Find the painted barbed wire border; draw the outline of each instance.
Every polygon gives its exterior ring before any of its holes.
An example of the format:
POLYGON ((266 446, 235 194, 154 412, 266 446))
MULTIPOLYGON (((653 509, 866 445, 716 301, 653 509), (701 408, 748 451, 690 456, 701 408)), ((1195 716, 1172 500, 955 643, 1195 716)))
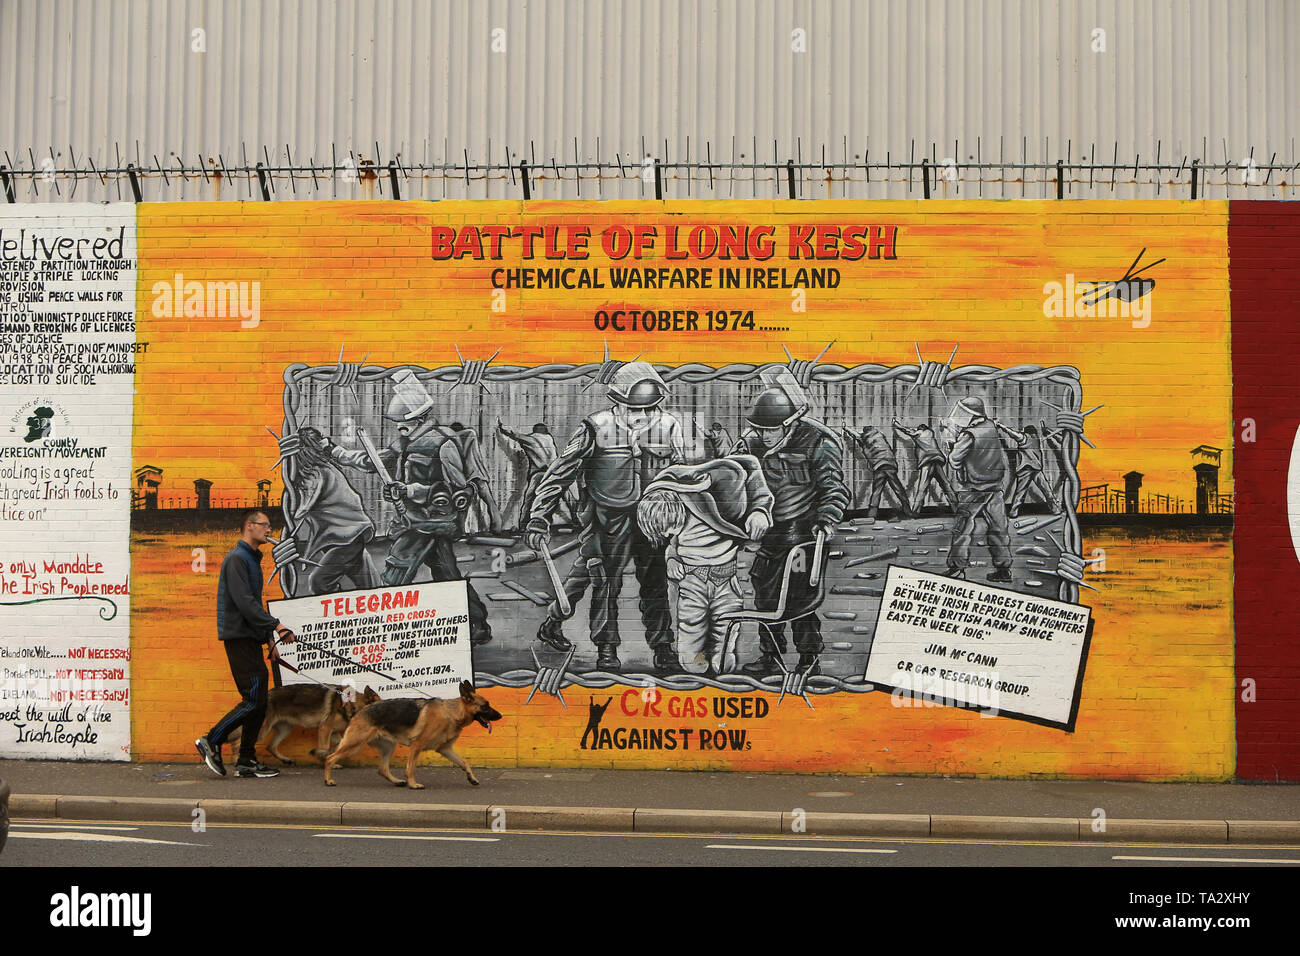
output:
MULTIPOLYGON (((1045 384, 1064 388, 1063 403, 1055 424, 1063 429, 1061 502, 1064 507, 1062 537, 1065 553, 1081 559, 1082 537, 1076 511, 1081 485, 1077 470, 1082 423, 1081 409, 1082 389, 1079 370, 1070 366, 1019 365, 1002 369, 985 365, 968 365, 949 369, 937 379, 926 374, 926 363, 889 366, 878 364, 844 365, 793 360, 759 364, 733 363, 718 367, 703 364, 653 365, 667 384, 756 383, 765 370, 789 369, 806 385, 864 384, 881 385, 896 383, 941 389, 948 385, 980 386, 1045 384)), ((607 383, 622 361, 609 359, 577 365, 556 363, 534 366, 489 366, 490 358, 430 369, 417 365, 382 366, 343 362, 341 357, 335 364, 312 366, 298 362, 285 368, 283 437, 291 436, 299 429, 304 384, 354 388, 360 384, 382 385, 400 371, 409 369, 421 383, 471 387, 535 380, 572 383, 588 378, 587 386, 607 383)), ((596 690, 618 685, 687 690, 711 688, 734 694, 759 690, 775 693, 826 694, 840 692, 867 693, 876 688, 865 680, 819 675, 791 683, 790 677, 759 680, 741 674, 714 678, 685 674, 668 676, 568 671, 567 660, 558 674, 539 663, 537 669, 518 668, 501 674, 475 673, 476 686, 522 688, 547 683, 561 700, 564 685, 596 690)), ((287 539, 294 533, 296 463, 291 455, 282 460, 283 508, 287 539)), ((1058 600, 1078 604, 1078 584, 1059 574, 1058 600)), ((286 594, 294 591, 295 570, 288 564, 283 569, 286 594)))

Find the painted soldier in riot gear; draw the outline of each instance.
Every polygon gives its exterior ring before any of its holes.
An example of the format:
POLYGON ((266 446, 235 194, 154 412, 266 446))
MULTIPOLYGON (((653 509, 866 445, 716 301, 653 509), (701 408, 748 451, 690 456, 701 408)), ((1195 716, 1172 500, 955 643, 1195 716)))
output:
MULTIPOLYGON (((384 499, 394 502, 398 514, 390 530, 390 549, 382 573, 383 586, 411 584, 422 564, 428 567, 433 581, 462 581, 452 543, 463 534, 463 521, 476 493, 476 484, 482 477, 465 457, 463 441, 449 428, 440 425, 431 413, 434 401, 408 370, 408 376, 396 378, 397 390, 386 409, 384 419, 398 423, 399 438, 380 452, 380 458, 392 481, 383 489, 384 499)), ((467 583, 471 644, 480 645, 493 639, 485 607, 472 585, 467 583)), ((330 456, 341 464, 371 472, 379 471, 364 451, 346 451, 329 442, 330 456)))
POLYGON ((937 437, 927 422, 922 422, 914 429, 909 429, 895 419, 893 423, 895 429, 915 443, 917 452, 917 470, 913 479, 911 491, 911 510, 914 515, 919 514, 925 502, 926 495, 932 485, 937 486, 953 511, 957 512, 957 497, 945 473, 946 457, 940 448, 937 437))
POLYGON ((948 557, 947 575, 960 578, 965 578, 977 521, 982 521, 986 528, 985 538, 994 568, 986 577, 994 583, 1012 583, 1009 521, 1006 507, 1005 486, 1009 478, 1009 465, 996 422, 987 416, 983 399, 972 397, 959 402, 953 414, 940 425, 952 446, 948 459, 958 480, 958 509, 948 557))
POLYGON ((355 588, 371 588, 379 586, 366 549, 374 537, 374 525, 364 509, 361 497, 342 474, 338 461, 331 454, 333 444, 317 428, 306 426, 297 431, 291 479, 286 482, 293 492, 285 504, 293 520, 293 548, 308 564, 294 569, 295 585, 292 597, 332 593, 345 589, 345 581, 355 588))
MULTIPOLYGON (((571 609, 591 586, 590 634, 598 653, 597 670, 619 671, 619 598, 628 561, 632 561, 639 586, 639 607, 655 669, 662 673, 680 672, 670 616, 667 571, 662 542, 651 542, 638 527, 635 510, 645 487, 666 465, 685 462, 685 448, 680 421, 660 408, 667 394, 666 385, 650 363, 637 361, 621 366, 608 385, 611 407, 584 418, 560 455, 548 468, 537 487, 527 528, 527 546, 540 551, 549 539, 551 518, 568 488, 581 477, 585 486, 581 548, 563 584, 571 609)), ((553 601, 538 632, 538 640, 563 651, 572 646, 561 630, 566 616, 553 601)))
MULTIPOLYGON (((772 524, 760 540, 760 549, 749 572, 758 610, 773 610, 778 604, 786 561, 793 547, 813 541, 819 531, 830 537, 852 499, 843 477, 843 450, 835 434, 821 422, 805 417, 808 404, 795 401, 787 388, 779 385, 759 393, 746 419, 752 427, 744 434, 736 451, 756 456, 773 497, 772 524)), ((779 655, 786 653, 785 624, 760 625, 760 656, 741 670, 755 678, 779 673, 779 655)), ((800 653, 798 668, 809 674, 818 674, 816 659, 823 649, 819 617, 813 612, 791 623, 795 647, 800 653)), ((792 571, 786 607, 799 610, 808 606, 815 592, 810 583, 811 554, 805 568, 792 571)))
POLYGON ((714 421, 703 437, 706 460, 712 460, 726 456, 732 449, 735 444, 726 428, 718 421, 714 421))
POLYGON ((898 475, 898 462, 893 448, 885 434, 875 426, 868 425, 858 435, 846 430, 846 434, 852 438, 866 459, 871 473, 871 491, 867 506, 867 516, 870 521, 875 519, 885 491, 889 490, 898 503, 902 516, 913 517, 908 495, 898 475))
POLYGON ((498 419, 496 428, 500 434, 522 452, 526 461, 526 476, 519 512, 517 527, 524 528, 530 515, 537 488, 548 467, 558 456, 556 444, 545 423, 534 424, 530 433, 520 433, 506 426, 498 419))
POLYGON ((1053 514, 1061 514, 1062 508, 1044 477, 1044 463, 1040 452, 1038 429, 1032 424, 1025 426, 1021 433, 1000 423, 995 423, 1001 432, 1014 442, 1017 453, 1015 466, 1014 487, 1008 503, 1009 517, 1013 519, 1018 517, 1027 500, 1030 491, 1035 491, 1053 514))

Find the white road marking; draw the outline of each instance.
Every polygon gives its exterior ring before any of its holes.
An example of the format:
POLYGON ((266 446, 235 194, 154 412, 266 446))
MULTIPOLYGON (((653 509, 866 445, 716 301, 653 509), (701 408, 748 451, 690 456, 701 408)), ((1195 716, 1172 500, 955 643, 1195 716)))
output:
POLYGON ((11 832, 9 835, 10 839, 37 839, 94 842, 154 844, 186 846, 208 846, 203 844, 123 836, 109 833, 57 832, 11 832))
POLYGON ((705 848, 714 849, 733 849, 740 850, 804 852, 849 853, 894 854, 899 851, 892 849, 858 848, 765 845, 735 845, 711 844, 705 848))
POLYGON ((459 842, 494 843, 500 842, 499 838, 465 837, 435 836, 428 836, 393 834, 363 834, 341 833, 318 833, 313 835, 318 838, 373 839, 408 840, 459 842))
POLYGON ((1282 864, 1300 864, 1300 859, 1270 858, 1238 858, 1204 857, 1162 856, 1113 856, 1112 860, 1135 861, 1207 862, 1227 863, 1282 864))
MULTIPOLYGON (((43 829, 66 830, 75 825, 67 824, 45 824, 15 823, 10 825, 15 828, 43 829)), ((123 831, 133 831, 140 828, 133 826, 84 825, 77 824, 74 829, 81 830, 100 830, 123 831)))

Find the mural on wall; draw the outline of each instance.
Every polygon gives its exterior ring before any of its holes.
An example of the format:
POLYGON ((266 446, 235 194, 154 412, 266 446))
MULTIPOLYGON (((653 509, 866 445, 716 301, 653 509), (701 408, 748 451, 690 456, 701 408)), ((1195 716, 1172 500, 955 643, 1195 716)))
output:
MULTIPOLYGON (((209 725, 230 681, 211 634, 212 577, 244 507, 268 512, 267 597, 357 616, 355 636, 330 635, 330 652, 366 661, 365 675, 325 654, 328 680, 386 683, 387 692, 438 694, 426 675, 447 626, 505 719, 472 742, 482 766, 572 766, 1223 779, 1233 766, 1232 503, 1225 205, 1212 203, 935 203, 382 203, 140 205, 139 318, 149 348, 137 367, 132 564, 133 749, 152 758, 189 757, 192 738, 173 728, 209 725), (384 639, 408 614, 407 597, 460 587, 465 621, 384 639)), ((283 745, 308 760, 306 739, 283 745)))
POLYGON ((133 206, 76 204, 33 218, 29 207, 0 206, 0 503, 0 758, 129 760, 131 724, 129 482, 135 359, 141 349, 135 335, 136 234, 133 206))
POLYGON ((1088 628, 1074 628, 1075 658, 1047 665, 1039 649, 1062 643, 1085 568, 1077 517, 1081 385, 1075 368, 840 365, 818 362, 670 366, 607 359, 585 365, 398 367, 297 364, 285 371, 283 432, 279 439, 286 531, 272 552, 288 597, 465 578, 477 681, 483 686, 540 687, 563 701, 563 688, 607 688, 617 683, 799 696, 898 688, 1034 720, 996 702, 1007 691, 1029 695, 1028 681, 1053 685, 1059 726, 1072 726, 1088 628), (918 607, 887 580, 892 568, 927 570, 955 585, 918 607), (543 419, 521 436, 493 417, 504 407, 538 409, 543 419), (882 619, 891 637, 889 662, 871 652, 882 619), (521 505, 501 520, 493 487, 521 505), (899 628, 919 630, 898 662, 899 628), (1009 636, 1020 643, 995 654, 986 638, 1009 636), (475 530, 477 502, 491 518, 475 530), (559 450, 550 433, 570 436, 559 450))

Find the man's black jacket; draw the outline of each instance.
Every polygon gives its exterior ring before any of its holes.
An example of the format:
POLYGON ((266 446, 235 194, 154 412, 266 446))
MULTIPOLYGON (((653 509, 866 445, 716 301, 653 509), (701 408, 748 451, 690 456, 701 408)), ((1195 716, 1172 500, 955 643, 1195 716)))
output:
POLYGON ((217 606, 218 635, 220 640, 247 639, 266 642, 279 622, 262 607, 263 579, 261 565, 262 553, 242 540, 223 560, 219 578, 217 606))

